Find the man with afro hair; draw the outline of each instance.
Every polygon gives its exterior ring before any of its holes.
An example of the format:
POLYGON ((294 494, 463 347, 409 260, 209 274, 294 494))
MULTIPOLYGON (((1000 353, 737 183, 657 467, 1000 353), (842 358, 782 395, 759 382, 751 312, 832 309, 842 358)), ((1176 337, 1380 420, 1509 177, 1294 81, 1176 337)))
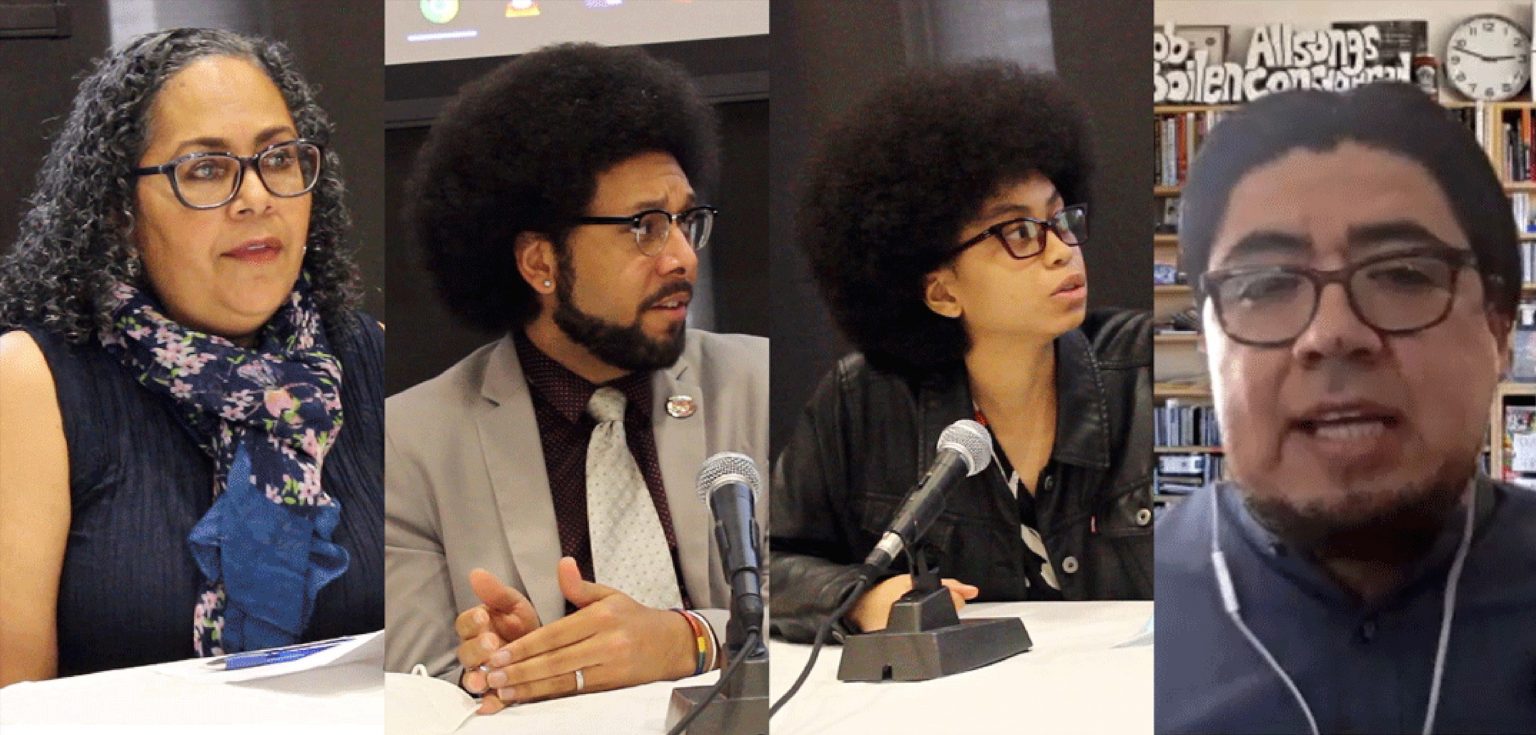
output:
MULTIPOLYGON (((772 520, 773 629, 790 640, 807 641, 854 592, 861 561, 891 522, 905 494, 933 459, 937 439, 948 423, 973 417, 991 430, 995 460, 985 472, 963 480, 946 495, 946 509, 925 536, 958 608, 967 600, 1149 599, 1152 593, 1150 335, 1147 313, 1086 309, 1087 283, 1081 251, 1088 241, 1090 151, 1083 111, 1057 78, 1002 62, 978 62, 907 73, 872 96, 829 132, 809 169, 799 241, 840 328, 861 351, 840 361, 815 392, 773 471, 772 520)), ((911 588, 910 576, 892 569, 832 624, 838 635, 884 628, 892 601, 911 588)))
POLYGON ((388 399, 386 544, 390 670, 406 671, 416 663, 482 697, 482 714, 510 704, 694 675, 719 665, 717 631, 724 632, 730 587, 717 567, 708 508, 696 498, 694 477, 708 455, 737 451, 762 461, 767 449, 767 340, 755 337, 712 334, 685 328, 701 248, 707 244, 716 212, 695 191, 713 176, 718 156, 715 116, 683 70, 633 49, 577 44, 548 47, 517 58, 465 87, 435 124, 412 173, 408 216, 442 299, 461 320, 505 335, 432 379, 388 399))

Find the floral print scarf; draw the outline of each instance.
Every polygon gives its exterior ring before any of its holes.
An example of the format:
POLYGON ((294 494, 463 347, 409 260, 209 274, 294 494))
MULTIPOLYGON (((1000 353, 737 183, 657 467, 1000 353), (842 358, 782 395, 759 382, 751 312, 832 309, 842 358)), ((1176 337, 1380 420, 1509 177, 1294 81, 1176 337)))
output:
POLYGON ((307 277, 301 277, 290 297, 261 332, 255 349, 245 349, 223 338, 189 329, 168 318, 155 300, 132 285, 118 284, 113 294, 112 329, 99 332, 102 345, 132 371, 142 386, 173 401, 179 420, 214 463, 213 504, 188 536, 191 553, 204 579, 193 613, 193 647, 197 656, 210 656, 295 643, 307 627, 318 591, 348 568, 348 552, 330 540, 340 518, 340 503, 322 489, 322 465, 342 426, 341 365, 328 349, 318 313, 310 299, 307 277))

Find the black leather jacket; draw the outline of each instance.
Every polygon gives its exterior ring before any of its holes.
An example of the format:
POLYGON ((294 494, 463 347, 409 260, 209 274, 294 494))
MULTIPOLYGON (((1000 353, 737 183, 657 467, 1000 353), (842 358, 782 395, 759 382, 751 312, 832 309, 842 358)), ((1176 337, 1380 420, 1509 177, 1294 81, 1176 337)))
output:
MULTIPOLYGON (((772 477, 770 563, 773 629, 790 641, 805 642, 852 591, 857 567, 887 527, 905 495, 934 458, 938 436, 950 422, 973 416, 973 404, 962 369, 937 387, 916 387, 896 376, 872 369, 856 353, 841 360, 806 406, 791 441, 779 455, 772 477)), ((1055 340, 1058 414, 1055 445, 1035 498, 1039 527, 1067 600, 1151 599, 1153 593, 1151 319, 1145 312, 1095 310, 1078 329, 1055 340)), ((938 550, 939 573, 980 587, 979 602, 1028 598, 1018 504, 998 471, 990 469, 962 481, 947 494, 945 511, 925 537, 938 550)), ((833 629, 839 639, 849 631, 840 620, 833 629)))

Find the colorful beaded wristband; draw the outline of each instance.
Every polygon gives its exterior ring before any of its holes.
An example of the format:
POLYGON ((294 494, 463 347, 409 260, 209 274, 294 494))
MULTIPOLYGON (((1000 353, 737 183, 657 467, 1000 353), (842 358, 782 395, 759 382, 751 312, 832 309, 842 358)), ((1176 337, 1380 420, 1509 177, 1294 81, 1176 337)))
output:
POLYGON ((699 618, 699 624, 703 629, 703 637, 710 638, 710 657, 703 659, 703 671, 713 671, 721 666, 725 666, 725 661, 720 661, 720 639, 714 632, 714 626, 710 624, 710 618, 705 617, 699 612, 694 612, 693 617, 699 618))
POLYGON ((695 614, 689 611, 673 608, 674 612, 679 613, 688 623, 695 637, 697 651, 695 675, 704 673, 709 644, 708 637, 701 623, 697 618, 695 614))

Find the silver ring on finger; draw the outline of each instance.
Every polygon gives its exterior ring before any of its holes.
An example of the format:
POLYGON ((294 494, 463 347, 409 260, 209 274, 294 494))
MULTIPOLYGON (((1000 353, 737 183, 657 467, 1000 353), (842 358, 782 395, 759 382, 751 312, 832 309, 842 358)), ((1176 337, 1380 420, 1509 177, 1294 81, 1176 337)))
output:
POLYGON ((574 672, 576 685, 576 691, 579 692, 583 691, 585 683, 584 678, 584 672, 580 669, 578 669, 574 672))

